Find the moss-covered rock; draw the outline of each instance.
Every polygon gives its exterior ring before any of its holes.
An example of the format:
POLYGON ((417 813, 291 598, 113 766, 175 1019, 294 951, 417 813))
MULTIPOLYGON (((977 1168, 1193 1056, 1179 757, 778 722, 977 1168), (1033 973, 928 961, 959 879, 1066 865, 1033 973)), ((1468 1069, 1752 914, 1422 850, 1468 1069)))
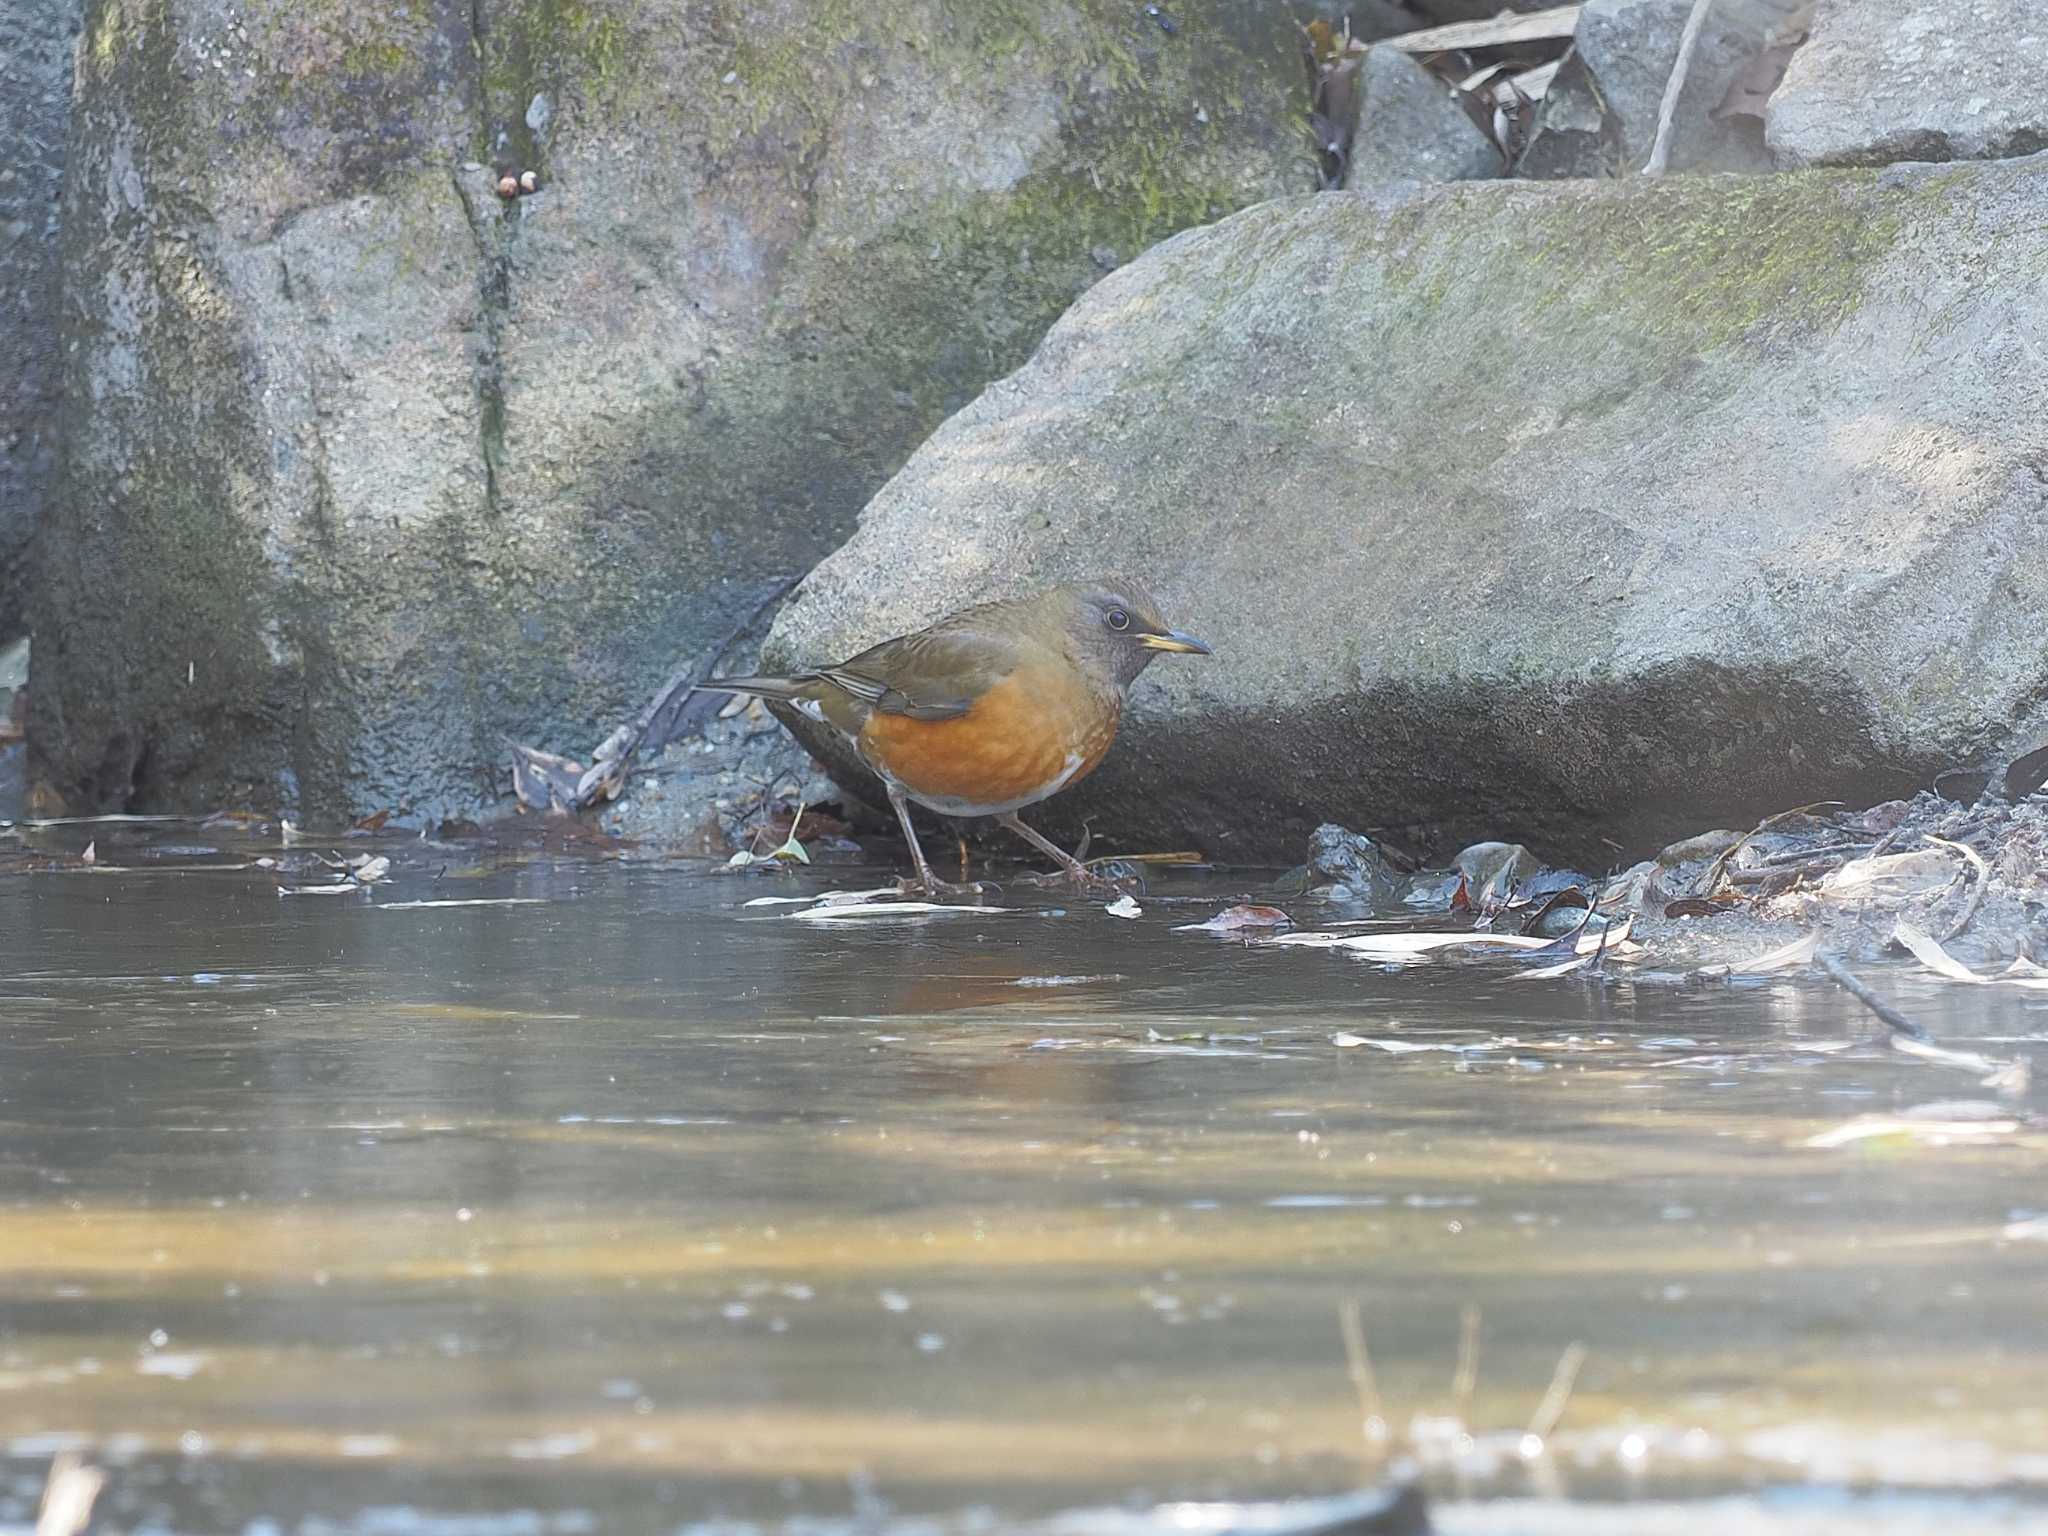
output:
POLYGON ((1241 859, 1291 859, 1317 821, 1333 820, 1442 850, 1496 836, 1599 864, 1708 826, 1819 798, 1879 798, 2048 734, 2048 503, 2038 427, 2048 403, 2048 156, 1996 165, 1625 183, 1468 183, 1382 199, 1340 194, 1274 203, 1174 239, 1095 288, 1049 333, 1030 364, 948 421, 870 505, 854 538, 807 579, 769 637, 769 665, 834 658, 975 599, 1109 568, 1150 580, 1171 617, 1214 644, 1216 656, 1148 671, 1122 741, 1101 770, 1042 813, 1054 830, 1241 859))
POLYGON ((59 419, 56 228, 65 147, 74 38, 82 9, 81 0, 15 0, 0 9, 0 143, 8 147, 0 162, 0 651, 26 630, 27 551, 55 469, 59 419))
POLYGON ((1028 352, 1076 293, 1166 234, 1314 182, 1291 22, 1216 0, 1176 4, 1170 35, 1121 0, 692 0, 378 0, 95 0, 87 15, 66 226, 69 445, 46 543, 31 726, 41 802, 75 809, 257 803, 322 818, 371 807, 440 814, 492 794, 506 736, 573 746, 595 740, 686 656, 718 645, 773 585, 819 558, 926 432, 1028 352), (509 204, 495 193, 499 175, 532 170, 541 190, 509 204))

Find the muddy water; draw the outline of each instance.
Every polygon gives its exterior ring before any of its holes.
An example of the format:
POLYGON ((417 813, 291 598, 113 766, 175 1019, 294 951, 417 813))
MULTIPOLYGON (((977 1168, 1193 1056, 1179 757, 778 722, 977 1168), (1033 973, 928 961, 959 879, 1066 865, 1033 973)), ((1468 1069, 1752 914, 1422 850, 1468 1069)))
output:
MULTIPOLYGON (((1182 877, 1125 922, 1090 904, 882 925, 811 926, 747 898, 872 883, 872 871, 733 878, 687 862, 478 861, 474 851, 409 849, 375 897, 280 899, 267 871, 162 869, 232 859, 155 837, 158 854, 102 836, 93 868, 16 859, 0 886, 0 1528, 27 1523, 51 1451, 76 1443, 110 1467, 108 1528, 161 1531, 506 1533, 903 1525, 991 1529, 1078 1506, 1333 1492, 1372 1477, 1336 1315, 1355 1296, 1393 1446, 1421 1463, 1445 1530, 1716 1528, 2025 1527, 2048 1480, 2048 1153, 2029 1130, 1803 1145, 1855 1117, 1983 1093, 1968 1076, 1867 1048, 1865 1015, 1822 980, 1699 989, 1614 979, 1519 983, 1493 964, 1381 969, 1326 950, 1264 949, 1174 930, 1253 888, 1252 876, 1182 877), (1559 1427, 1533 1462, 1515 1450, 1563 1350, 1588 1350, 1559 1427), (1464 1309, 1480 1320, 1469 1390, 1454 1381, 1464 1309)), ((2009 1056, 2048 1038, 2042 999, 1924 981, 1902 968, 1870 979, 1949 1042, 2009 1056)), ((76 851, 84 835, 40 834, 43 851, 76 851)))

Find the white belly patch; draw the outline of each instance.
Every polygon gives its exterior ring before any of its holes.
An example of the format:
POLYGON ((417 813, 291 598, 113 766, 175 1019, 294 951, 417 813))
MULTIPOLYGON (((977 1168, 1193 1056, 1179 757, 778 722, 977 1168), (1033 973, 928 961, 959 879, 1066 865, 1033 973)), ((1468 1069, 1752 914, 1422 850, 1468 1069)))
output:
POLYGON ((1042 801, 1060 790, 1079 772, 1085 760, 1079 753, 1068 753, 1065 758, 1062 771, 1046 785, 1026 796, 999 803, 972 802, 954 797, 924 794, 902 784, 884 770, 878 770, 883 778, 900 789, 911 799, 947 816, 978 817, 1005 814, 1042 801))

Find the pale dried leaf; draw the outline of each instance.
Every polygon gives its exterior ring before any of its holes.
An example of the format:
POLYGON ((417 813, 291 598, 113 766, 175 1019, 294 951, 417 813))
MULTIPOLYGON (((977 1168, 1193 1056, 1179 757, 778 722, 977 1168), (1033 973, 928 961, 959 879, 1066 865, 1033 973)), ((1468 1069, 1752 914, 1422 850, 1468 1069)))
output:
POLYGON ((1883 1137, 1900 1137, 1938 1145, 1987 1141, 2016 1132, 2020 1126, 2016 1118, 1992 1119, 1970 1118, 1946 1120, 1877 1115, 1865 1115, 1806 1139, 1801 1145, 1811 1148, 1834 1148, 1864 1140, 1883 1137))
POLYGON ((1174 932, 1204 931, 1228 933, 1242 931, 1291 927, 1292 920, 1285 911, 1271 906, 1251 904, 1241 904, 1227 908, 1202 922, 1175 926, 1174 932))
POLYGON ((747 908, 782 905, 835 905, 867 901, 898 894, 896 885, 851 892, 828 892, 821 895, 787 896, 763 896, 754 898, 742 904, 747 908))
POLYGON ((1733 964, 1728 968, 1733 975, 1764 975, 1798 968, 1811 963, 1818 949, 1819 933, 1811 933, 1781 947, 1733 964))
POLYGON ((504 897, 497 898, 412 900, 377 904, 377 910, 385 912, 430 909, 470 907, 487 907, 548 904, 545 898, 504 897))
POLYGON ((1933 850, 1916 850, 1911 852, 1854 859, 1822 878, 1821 889, 1824 894, 1839 899, 1919 894, 1951 883, 1955 868, 1947 856, 1933 850))
POLYGON ((1971 970, 1953 957, 1930 935, 1908 923, 1901 922, 1895 925, 1893 937, 1931 970, 1948 979, 1970 984, 2015 986, 2030 990, 2048 990, 2048 974, 2030 963, 2018 960, 1997 976, 1983 976, 1971 970))
POLYGON ((1460 51, 1550 40, 1569 40, 1575 33, 1581 6, 1572 4, 1543 11, 1519 14, 1507 13, 1492 18, 1448 24, 1394 36, 1375 44, 1414 54, 1460 51))
POLYGON ((1009 912, 1014 909, 996 906, 936 903, 924 901, 896 901, 892 902, 852 902, 833 905, 822 905, 791 914, 793 921, 825 921, 843 919, 885 919, 950 913, 989 914, 1009 912))

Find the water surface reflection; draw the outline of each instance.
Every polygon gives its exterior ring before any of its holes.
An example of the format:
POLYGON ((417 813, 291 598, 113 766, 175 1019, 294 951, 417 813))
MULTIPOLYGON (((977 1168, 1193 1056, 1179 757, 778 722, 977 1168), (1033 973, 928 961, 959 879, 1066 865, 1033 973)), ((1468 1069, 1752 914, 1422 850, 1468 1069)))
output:
MULTIPOLYGON (((1806 978, 1738 989, 1509 980, 1492 967, 1387 971, 1323 951, 1263 950, 1170 930, 1249 886, 1217 877, 1122 923, 1093 908, 822 929, 739 905, 769 887, 683 865, 568 861, 459 873, 414 852, 375 900, 279 900, 268 874, 15 873, 0 880, 0 1428, 8 1453, 0 1520, 25 1520, 50 1449, 84 1442, 118 1468, 106 1505, 120 1525, 187 1530, 671 1530, 699 1520, 996 1511, 999 1522, 1089 1503, 1338 1490, 1361 1477, 1359 1417, 1335 1322, 1341 1298, 1360 1297, 1380 1393, 1395 1427, 1449 1410, 1462 1307, 1483 1319, 1471 1422, 1519 1432, 1570 1340, 1591 1352, 1542 1474, 1452 1456, 1432 1476, 1438 1492, 1686 1495, 1807 1481, 1944 1489, 2048 1485, 2044 1242, 2004 1234, 2048 1208, 2039 1138, 1800 1145, 1855 1114, 1981 1094, 1967 1078, 1869 1050, 1856 1004, 1806 978), (387 909, 447 896, 539 898, 534 905, 387 909), (1336 1032, 1437 1049, 1335 1048, 1336 1032)), ((1945 1038, 2024 1051, 2048 1029, 2040 1004, 1900 975, 1879 978, 1945 1038)), ((1540 1508, 1500 1504, 1494 1529, 1546 1529, 1540 1508)))

